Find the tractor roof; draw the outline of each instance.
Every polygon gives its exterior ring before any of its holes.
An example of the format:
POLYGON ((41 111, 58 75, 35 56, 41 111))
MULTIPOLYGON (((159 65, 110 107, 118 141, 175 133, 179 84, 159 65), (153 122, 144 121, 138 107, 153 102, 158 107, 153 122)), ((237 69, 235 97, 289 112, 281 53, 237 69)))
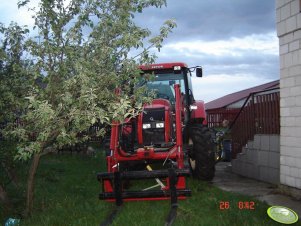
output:
POLYGON ((165 69, 173 69, 175 65, 176 66, 180 66, 181 68, 183 67, 187 68, 187 64, 186 64, 182 62, 174 62, 170 63, 164 63, 154 64, 146 65, 142 65, 139 67, 140 69, 145 71, 148 70, 165 69))

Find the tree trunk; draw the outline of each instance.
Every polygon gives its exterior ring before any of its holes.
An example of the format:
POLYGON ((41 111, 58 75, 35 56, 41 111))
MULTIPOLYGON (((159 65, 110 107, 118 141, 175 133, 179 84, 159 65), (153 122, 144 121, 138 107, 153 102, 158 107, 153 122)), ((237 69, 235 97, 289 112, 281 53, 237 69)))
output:
POLYGON ((31 166, 29 170, 29 173, 27 181, 27 185, 26 204, 26 208, 24 214, 26 216, 32 215, 31 214, 33 209, 34 193, 34 187, 35 177, 40 160, 41 154, 35 154, 32 161, 31 166))
POLYGON ((2 186, 1 184, 0 186, 0 202, 3 203, 4 208, 7 209, 8 209, 12 208, 12 205, 10 200, 5 190, 2 186))

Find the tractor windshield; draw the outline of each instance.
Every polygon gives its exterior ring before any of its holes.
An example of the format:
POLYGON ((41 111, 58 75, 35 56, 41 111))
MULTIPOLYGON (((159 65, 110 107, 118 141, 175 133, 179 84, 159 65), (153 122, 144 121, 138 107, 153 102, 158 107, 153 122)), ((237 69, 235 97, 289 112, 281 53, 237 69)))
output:
POLYGON ((179 74, 169 73, 167 74, 155 74, 153 80, 147 82, 146 85, 149 89, 154 90, 155 93, 157 98, 161 98, 169 100, 171 104, 175 104, 175 96, 174 85, 176 84, 180 84, 181 90, 181 92, 185 94, 184 78, 184 74, 179 74))

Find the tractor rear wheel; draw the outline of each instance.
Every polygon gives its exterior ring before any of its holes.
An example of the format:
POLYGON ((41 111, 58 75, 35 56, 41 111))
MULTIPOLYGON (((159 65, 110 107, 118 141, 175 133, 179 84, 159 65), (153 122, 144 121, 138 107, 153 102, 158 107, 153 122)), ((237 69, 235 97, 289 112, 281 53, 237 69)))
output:
POLYGON ((198 124, 194 124, 189 126, 189 132, 188 145, 190 146, 188 155, 189 157, 189 162, 193 177, 197 178, 197 179, 209 181, 213 179, 215 174, 215 159, 214 144, 212 139, 211 134, 208 128, 202 125, 198 124))

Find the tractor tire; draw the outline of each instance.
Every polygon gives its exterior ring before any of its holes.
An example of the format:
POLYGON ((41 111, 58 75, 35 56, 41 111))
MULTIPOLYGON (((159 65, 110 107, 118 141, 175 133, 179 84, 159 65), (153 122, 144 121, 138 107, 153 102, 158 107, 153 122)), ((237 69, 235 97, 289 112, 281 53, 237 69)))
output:
POLYGON ((200 124, 193 124, 188 127, 188 144, 190 148, 188 153, 190 169, 191 169, 193 177, 197 179, 203 180, 210 181, 214 178, 215 172, 215 145, 212 139, 212 135, 208 128, 200 124))

